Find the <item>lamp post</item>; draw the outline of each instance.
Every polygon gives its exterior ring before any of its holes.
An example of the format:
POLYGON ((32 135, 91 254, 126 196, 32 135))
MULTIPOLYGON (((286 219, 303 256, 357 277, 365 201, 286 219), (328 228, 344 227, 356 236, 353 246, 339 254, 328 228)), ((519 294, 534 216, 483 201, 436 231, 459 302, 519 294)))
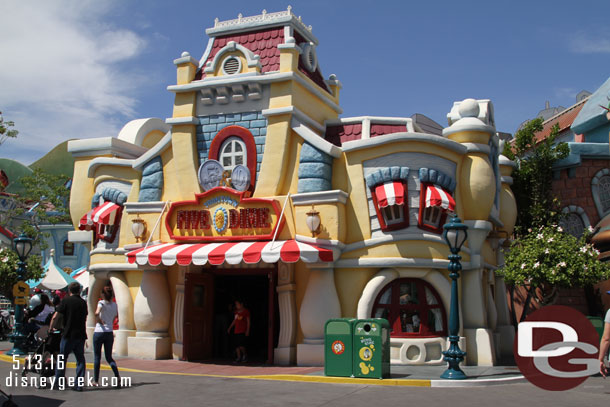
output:
MULTIPOLYGON (((14 331, 9 340, 14 344, 13 348, 5 354, 10 355, 24 355, 28 353, 22 349, 26 338, 23 332, 23 325, 22 321, 25 307, 23 303, 16 303, 15 310, 15 326, 14 331)), ((25 278, 26 268, 26 260, 32 248, 32 239, 22 233, 21 235, 13 240, 13 246, 19 257, 18 270, 18 284, 23 282, 25 278)))
POLYGON ((467 237, 467 227, 455 214, 448 223, 444 225, 443 237, 449 246, 451 253, 448 257, 450 261, 448 268, 450 272, 449 276, 451 279, 451 296, 449 326, 449 334, 450 346, 448 350, 443 352, 444 357, 444 361, 448 362, 447 370, 440 376, 444 379, 464 379, 467 377, 458 365, 463 361, 466 353, 459 348, 459 309, 458 288, 457 281, 459 277, 459 273, 462 268, 460 261, 462 257, 458 254, 467 237))

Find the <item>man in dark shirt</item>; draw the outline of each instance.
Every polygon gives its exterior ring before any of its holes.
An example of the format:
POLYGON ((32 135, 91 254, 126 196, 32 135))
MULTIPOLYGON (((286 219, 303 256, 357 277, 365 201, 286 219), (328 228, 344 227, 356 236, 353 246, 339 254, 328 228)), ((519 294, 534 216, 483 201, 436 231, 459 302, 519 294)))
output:
POLYGON ((73 352, 77 361, 75 390, 82 391, 85 381, 86 360, 84 354, 84 348, 87 337, 86 332, 87 304, 80 296, 81 285, 77 282, 73 282, 68 286, 70 295, 64 298, 57 308, 50 324, 52 330, 59 313, 63 318, 64 329, 60 346, 60 356, 63 363, 63 369, 56 369, 55 382, 56 389, 59 383, 60 377, 65 381, 65 364, 70 353, 73 352))

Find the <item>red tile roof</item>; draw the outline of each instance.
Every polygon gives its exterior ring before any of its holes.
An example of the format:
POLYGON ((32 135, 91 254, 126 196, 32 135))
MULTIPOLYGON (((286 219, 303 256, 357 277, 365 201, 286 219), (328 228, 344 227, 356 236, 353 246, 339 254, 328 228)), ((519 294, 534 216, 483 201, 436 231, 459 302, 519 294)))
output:
POLYGON ((406 132, 407 130, 406 124, 399 125, 395 125, 381 124, 371 123, 370 132, 370 138, 387 134, 402 132, 406 132))
POLYGON ((326 131, 324 138, 331 143, 337 146, 341 146, 344 143, 348 141, 358 140, 361 139, 362 129, 362 123, 355 123, 353 124, 349 124, 331 125, 327 126, 326 131))
POLYGON ((260 57, 261 69, 263 73, 274 71, 278 71, 280 67, 280 50, 276 47, 280 44, 284 43, 284 27, 276 27, 274 28, 267 28, 262 30, 233 34, 215 37, 210 53, 203 66, 197 74, 194 80, 202 80, 205 76, 203 70, 208 62, 213 60, 216 55, 228 42, 233 41, 245 47, 260 57))
POLYGON ((550 135, 552 127, 556 124, 560 125, 559 126, 559 132, 569 129, 580 111, 584 105, 588 98, 586 98, 581 101, 567 109, 552 117, 543 123, 543 128, 540 132, 536 133, 536 141, 539 142, 545 139, 550 135))

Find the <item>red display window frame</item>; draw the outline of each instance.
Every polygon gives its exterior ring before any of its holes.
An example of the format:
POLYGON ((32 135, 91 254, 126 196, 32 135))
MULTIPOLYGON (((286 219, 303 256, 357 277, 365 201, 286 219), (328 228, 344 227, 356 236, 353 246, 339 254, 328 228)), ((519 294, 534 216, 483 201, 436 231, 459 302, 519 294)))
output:
POLYGON ((220 146, 230 137, 237 137, 245 143, 247 159, 245 163, 250 172, 251 177, 250 186, 250 190, 254 189, 256 174, 257 154, 255 141, 251 132, 247 129, 243 127, 235 125, 230 125, 220 130, 212 140, 209 150, 208 157, 210 159, 219 160, 220 146))
POLYGON ((438 293, 430 284, 423 280, 411 278, 400 278, 394 280, 382 288, 376 298, 372 310, 372 317, 375 317, 377 309, 388 309, 388 319, 391 329, 391 337, 404 338, 416 337, 419 338, 427 338, 447 336, 447 318, 444 306, 438 293), (420 328, 419 332, 402 332, 400 315, 402 310, 409 312, 417 312, 420 319, 420 328), (400 304, 400 283, 414 283, 417 288, 419 303, 415 304, 400 304), (428 311, 432 309, 440 309, 444 328, 440 331, 435 331, 430 329, 428 321, 428 311), (437 304, 431 305, 427 304, 427 300, 425 291, 427 287, 436 299, 437 304), (389 304, 380 304, 379 302, 386 291, 391 289, 392 290, 389 304))
POLYGON ((425 206, 425 199, 427 188, 435 184, 429 183, 422 183, 420 190, 420 199, 418 219, 418 227, 421 229, 432 232, 440 235, 443 231, 443 226, 446 222, 447 214, 447 210, 441 209, 442 214, 441 215, 438 227, 434 227, 430 225, 424 224, 424 213, 427 208, 425 206))
POLYGON ((373 200, 374 206, 379 223, 380 227, 383 231, 390 231, 405 228, 409 226, 409 209, 407 200, 408 196, 408 190, 407 183, 398 179, 397 181, 387 181, 390 182, 400 182, 403 186, 404 193, 403 200, 402 211, 403 209, 403 221, 389 225, 386 224, 385 219, 382 213, 382 208, 380 208, 375 192, 375 188, 381 184, 378 184, 369 189, 373 200))

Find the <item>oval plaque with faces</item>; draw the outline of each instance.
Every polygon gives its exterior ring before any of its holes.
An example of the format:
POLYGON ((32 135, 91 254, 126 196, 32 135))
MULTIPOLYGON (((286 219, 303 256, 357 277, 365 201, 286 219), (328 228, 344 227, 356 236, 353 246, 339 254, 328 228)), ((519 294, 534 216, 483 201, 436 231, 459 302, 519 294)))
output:
POLYGON ((245 191, 250 187, 251 177, 249 169, 243 165, 236 165, 232 171, 231 176, 231 183, 234 188, 239 191, 245 191))
POLYGON ((198 172, 198 176, 199 182, 203 189, 207 191, 215 187, 220 186, 224 170, 223 166, 216 160, 210 160, 205 161, 200 167, 198 172))

